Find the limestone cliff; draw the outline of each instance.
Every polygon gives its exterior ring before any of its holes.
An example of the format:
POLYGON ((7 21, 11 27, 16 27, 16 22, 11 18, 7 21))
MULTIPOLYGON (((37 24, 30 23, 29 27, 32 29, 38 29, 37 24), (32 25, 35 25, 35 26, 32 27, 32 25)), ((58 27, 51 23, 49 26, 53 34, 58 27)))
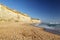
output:
POLYGON ((0 5, 0 21, 14 21, 18 22, 31 23, 39 23, 40 21, 41 20, 36 20, 35 18, 35 20, 30 17, 26 14, 24 14, 15 10, 13 10, 1 4, 0 5))
POLYGON ((30 18, 32 19, 32 23, 41 23, 41 20, 34 18, 30 18))

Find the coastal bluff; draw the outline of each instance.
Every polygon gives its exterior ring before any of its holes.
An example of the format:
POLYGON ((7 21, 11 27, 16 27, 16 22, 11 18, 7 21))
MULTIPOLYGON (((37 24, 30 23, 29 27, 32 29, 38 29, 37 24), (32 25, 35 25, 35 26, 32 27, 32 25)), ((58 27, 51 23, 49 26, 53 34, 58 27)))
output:
POLYGON ((24 14, 15 10, 11 9, 4 5, 0 4, 0 21, 3 22, 10 22, 8 21, 12 22, 10 21, 15 22, 13 21, 18 22, 31 23, 41 23, 41 20, 33 18, 32 18, 26 14, 24 14))

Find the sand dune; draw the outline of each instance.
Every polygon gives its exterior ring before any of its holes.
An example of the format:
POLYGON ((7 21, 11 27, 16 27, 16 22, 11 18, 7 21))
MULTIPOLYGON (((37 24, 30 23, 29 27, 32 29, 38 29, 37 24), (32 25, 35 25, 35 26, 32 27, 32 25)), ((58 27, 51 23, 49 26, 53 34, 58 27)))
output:
POLYGON ((14 22, 12 23, 4 23, 0 24, 0 40, 60 40, 60 35, 53 34, 45 31, 44 32, 43 28, 34 27, 34 26, 27 24, 20 23, 16 22, 17 23, 14 22))

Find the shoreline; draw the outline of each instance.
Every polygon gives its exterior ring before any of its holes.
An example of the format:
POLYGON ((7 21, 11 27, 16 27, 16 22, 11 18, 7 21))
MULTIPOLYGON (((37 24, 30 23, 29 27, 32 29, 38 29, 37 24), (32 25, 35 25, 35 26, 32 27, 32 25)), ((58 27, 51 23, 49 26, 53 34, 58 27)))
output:
POLYGON ((29 24, 22 23, 18 22, 20 23, 16 22, 12 22, 14 23, 8 23, 0 24, 0 39, 5 40, 53 40, 51 39, 56 40, 60 40, 60 35, 58 35, 47 32, 42 28, 37 27, 29 24))
POLYGON ((50 27, 51 28, 45 28, 47 27, 44 28, 45 27, 36 26, 32 24, 34 26, 39 28, 43 28, 44 31, 48 32, 53 34, 60 35, 60 30, 50 27))

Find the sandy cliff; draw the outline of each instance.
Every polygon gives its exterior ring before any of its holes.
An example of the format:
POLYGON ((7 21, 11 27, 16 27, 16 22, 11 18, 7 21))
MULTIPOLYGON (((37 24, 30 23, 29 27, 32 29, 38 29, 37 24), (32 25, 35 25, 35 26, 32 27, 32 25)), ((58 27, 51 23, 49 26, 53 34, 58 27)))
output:
POLYGON ((39 23, 40 21, 39 20, 35 21, 37 19, 34 20, 29 16, 26 14, 24 14, 15 10, 13 10, 1 4, 0 7, 0 21, 18 21, 16 22, 20 21, 19 22, 21 21, 25 23, 39 23), (32 20, 33 20, 33 21, 32 22, 32 20))

